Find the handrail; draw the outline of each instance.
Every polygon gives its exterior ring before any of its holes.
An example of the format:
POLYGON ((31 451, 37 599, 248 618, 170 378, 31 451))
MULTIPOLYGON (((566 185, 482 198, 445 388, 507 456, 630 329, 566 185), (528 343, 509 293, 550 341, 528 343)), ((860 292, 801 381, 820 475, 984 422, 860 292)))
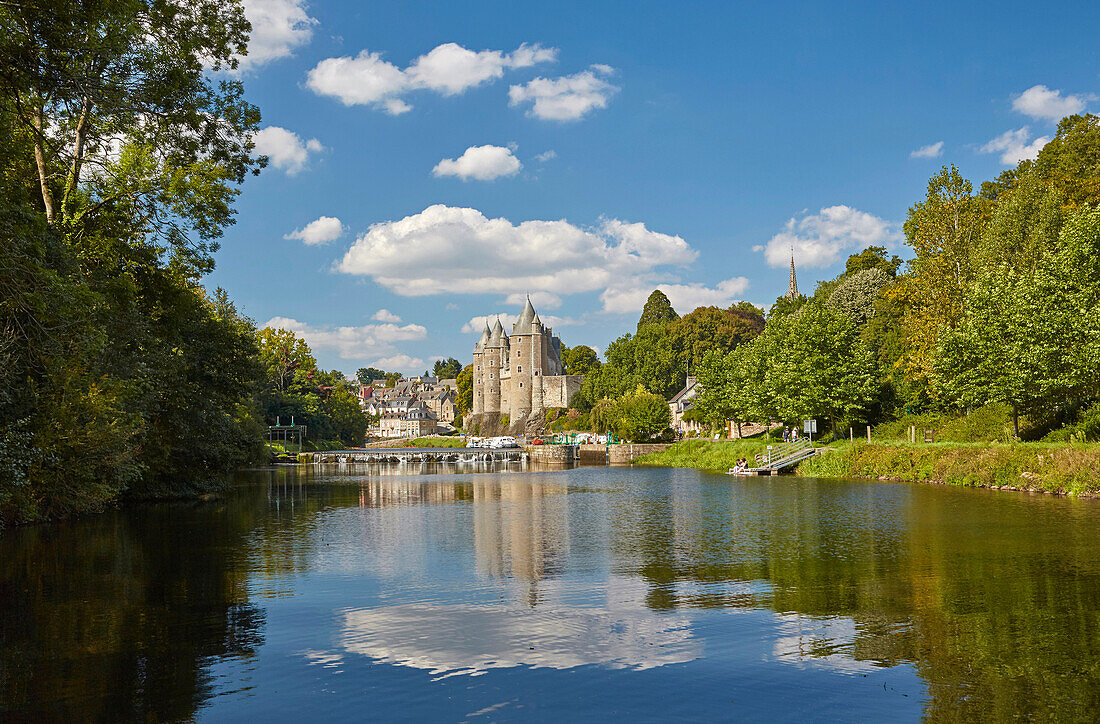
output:
POLYGON ((812 448, 812 443, 807 439, 782 444, 773 447, 763 453, 760 453, 755 456, 756 463, 766 462, 770 467, 774 461, 781 460, 789 454, 807 449, 812 448))

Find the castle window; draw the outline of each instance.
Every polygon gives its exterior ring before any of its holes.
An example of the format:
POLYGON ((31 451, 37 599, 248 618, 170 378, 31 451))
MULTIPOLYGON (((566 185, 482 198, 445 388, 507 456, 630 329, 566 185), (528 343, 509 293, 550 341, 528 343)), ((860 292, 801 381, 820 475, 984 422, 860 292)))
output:
POLYGON ((517 366, 517 371, 518 373, 522 373, 522 366, 517 366))
POLYGON ((523 384, 522 381, 519 385, 520 388, 523 388, 523 384))
POLYGON ((494 377, 493 373, 490 373, 490 379, 493 379, 494 377))
POLYGON ((539 371, 535 371, 534 375, 537 376, 539 376, 539 371))

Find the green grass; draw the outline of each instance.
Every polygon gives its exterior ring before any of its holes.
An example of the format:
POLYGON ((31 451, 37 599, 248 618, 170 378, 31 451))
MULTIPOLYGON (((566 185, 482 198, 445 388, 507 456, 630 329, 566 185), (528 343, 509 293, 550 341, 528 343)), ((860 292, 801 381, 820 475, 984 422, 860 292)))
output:
POLYGON ((466 441, 460 437, 421 437, 405 442, 403 447, 428 447, 451 448, 458 448, 465 447, 466 441))
POLYGON ((638 458, 633 464, 662 467, 680 467, 710 470, 727 470, 735 466, 738 458, 745 457, 752 467, 755 454, 766 451, 766 443, 761 439, 753 439, 725 441, 687 440, 673 444, 665 451, 651 454, 638 458))
POLYGON ((915 482, 932 482, 975 487, 1006 487, 1076 494, 1100 492, 1100 444, 1000 443, 937 443, 933 444, 871 443, 857 442, 832 445, 828 451, 799 465, 797 474, 801 476, 877 478, 915 482))

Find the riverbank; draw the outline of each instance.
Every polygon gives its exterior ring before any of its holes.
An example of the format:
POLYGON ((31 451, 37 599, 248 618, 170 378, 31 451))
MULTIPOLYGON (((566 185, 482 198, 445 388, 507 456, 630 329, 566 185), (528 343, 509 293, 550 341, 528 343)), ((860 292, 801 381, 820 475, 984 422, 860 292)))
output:
MULTIPOLYGON (((1073 495, 1100 495, 1100 444, 1002 443, 938 443, 928 444, 844 442, 828 446, 823 453, 801 463, 795 472, 799 476, 861 478, 1018 490, 1030 490, 1073 495)), ((728 470, 740 456, 750 459, 767 448, 763 440, 687 441, 674 444, 666 451, 639 458, 635 465, 678 467, 712 470, 728 470)))
POLYGON ((1016 490, 1030 490, 1073 495, 1100 495, 1100 444, 1002 443, 971 443, 897 444, 876 442, 868 443, 858 442, 831 447, 823 454, 807 460, 798 467, 797 475, 820 477, 854 477, 1016 490))

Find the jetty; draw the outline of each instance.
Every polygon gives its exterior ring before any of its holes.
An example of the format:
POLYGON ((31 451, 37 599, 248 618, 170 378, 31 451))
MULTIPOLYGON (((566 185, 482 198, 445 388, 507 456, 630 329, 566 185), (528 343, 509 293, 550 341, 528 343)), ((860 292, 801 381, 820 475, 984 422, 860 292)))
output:
POLYGON ((755 456, 756 467, 751 468, 736 474, 733 469, 729 470, 731 474, 755 476, 768 476, 780 473, 783 469, 794 465, 823 451, 823 449, 815 448, 809 439, 805 439, 774 446, 769 446, 766 451, 755 456))

